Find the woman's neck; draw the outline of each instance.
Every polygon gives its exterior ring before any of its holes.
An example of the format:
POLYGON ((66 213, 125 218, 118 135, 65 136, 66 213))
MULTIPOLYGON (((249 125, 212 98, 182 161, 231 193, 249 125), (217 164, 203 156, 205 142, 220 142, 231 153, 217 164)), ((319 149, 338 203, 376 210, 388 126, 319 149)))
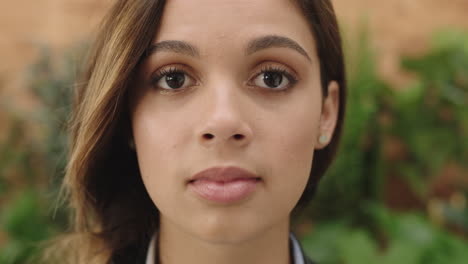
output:
POLYGON ((160 231, 158 235, 159 259, 161 264, 178 264, 182 263, 199 264, 236 264, 240 263, 247 264, 291 264, 289 242, 289 219, 259 234, 253 235, 253 238, 247 238, 241 241, 207 241, 188 233, 167 221, 161 219, 160 231))

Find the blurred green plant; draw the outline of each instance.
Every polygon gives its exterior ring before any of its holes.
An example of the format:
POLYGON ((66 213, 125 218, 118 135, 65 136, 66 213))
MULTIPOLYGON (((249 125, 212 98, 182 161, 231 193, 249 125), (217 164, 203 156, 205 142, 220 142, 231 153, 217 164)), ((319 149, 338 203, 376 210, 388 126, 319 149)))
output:
POLYGON ((440 228, 436 227, 423 215, 415 213, 399 214, 392 212, 378 204, 367 204, 366 208, 369 215, 378 226, 385 238, 384 243, 378 241, 368 229, 361 227, 356 227, 345 221, 333 221, 320 223, 316 226, 311 234, 306 235, 302 241, 305 250, 309 256, 313 256, 314 260, 322 264, 339 264, 343 263, 352 264, 368 263, 373 264, 443 264, 447 263, 464 264, 468 258, 467 242, 440 228))
POLYGON ((55 61, 48 49, 44 49, 39 61, 30 68, 29 77, 29 88, 32 93, 40 102, 40 106, 32 113, 18 109, 4 99, 2 106, 6 111, 13 122, 7 138, 4 142, 0 142, 0 203, 7 204, 1 208, 0 221, 1 233, 6 239, 6 245, 0 247, 0 264, 23 264, 37 254, 41 242, 66 229, 68 217, 67 209, 57 203, 58 192, 65 166, 67 143, 65 128, 71 105, 71 93, 76 74, 75 70, 77 49, 72 53, 66 54, 63 60, 55 61))
POLYGON ((393 124, 391 128, 393 134, 403 141, 406 146, 406 156, 401 158, 394 167, 410 184, 421 199, 427 198, 429 191, 427 182, 429 182, 442 173, 444 166, 450 163, 454 163, 464 167, 468 164, 468 34, 454 31, 446 31, 435 35, 433 47, 430 53, 418 58, 403 58, 402 63, 403 68, 415 74, 418 78, 412 86, 395 93, 392 102, 393 124))
POLYGON ((468 235, 468 215, 467 198, 468 190, 466 175, 467 154, 468 116, 467 98, 468 84, 468 33, 447 31, 435 35, 433 48, 426 54, 417 58, 402 58, 402 67, 417 76, 415 82, 409 87, 394 89, 379 78, 375 68, 375 58, 369 43, 368 34, 364 29, 358 39, 358 45, 352 50, 348 49, 348 104, 343 136, 338 158, 321 183, 316 198, 306 214, 316 219, 312 231, 301 236, 307 253, 321 264, 352 263, 466 263, 468 256, 468 243, 460 237, 468 235), (394 177, 402 177, 423 204, 428 204, 428 212, 422 210, 412 213, 400 214, 390 211, 385 205, 385 184, 394 177), (434 180, 444 174, 443 168, 449 164, 459 169, 459 178, 451 179, 452 201, 432 199, 431 192, 434 180), (387 145, 396 141, 401 143, 403 149, 397 157, 387 157, 385 151, 387 145))
POLYGON ((48 219, 46 213, 46 208, 41 200, 41 197, 36 189, 31 189, 27 190, 23 190, 17 194, 4 210, 1 218, 2 228, 7 231, 8 239, 8 243, 0 251, 0 263, 25 263, 28 258, 36 252, 37 243, 49 237, 52 231, 53 225, 48 219))

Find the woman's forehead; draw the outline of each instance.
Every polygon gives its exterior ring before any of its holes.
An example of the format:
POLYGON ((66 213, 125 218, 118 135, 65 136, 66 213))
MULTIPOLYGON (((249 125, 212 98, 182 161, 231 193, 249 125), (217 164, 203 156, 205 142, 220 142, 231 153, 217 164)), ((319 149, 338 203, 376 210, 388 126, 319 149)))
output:
POLYGON ((237 47, 256 37, 267 35, 277 35, 289 38, 300 44, 307 52, 313 52, 315 48, 313 35, 305 18, 291 0, 198 0, 194 1, 180 0, 171 0, 166 3, 160 27, 153 43, 169 40, 181 40, 197 44, 200 48, 211 46, 221 46, 234 43, 237 47))

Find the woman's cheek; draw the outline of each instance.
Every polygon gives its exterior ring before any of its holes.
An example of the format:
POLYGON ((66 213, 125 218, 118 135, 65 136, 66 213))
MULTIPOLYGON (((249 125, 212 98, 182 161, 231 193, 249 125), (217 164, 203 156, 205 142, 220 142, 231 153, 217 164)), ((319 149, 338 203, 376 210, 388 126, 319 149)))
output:
MULTIPOLYGON (((271 138, 268 141, 269 150, 265 153, 270 153, 268 159, 271 166, 275 166, 272 170, 276 176, 273 183, 278 188, 282 188, 281 192, 288 193, 293 200, 298 199, 302 193, 307 183, 310 173, 313 159, 314 149, 318 131, 320 114, 318 107, 311 107, 315 104, 312 103, 301 107, 305 111, 291 111, 288 116, 285 116, 283 120, 285 125, 275 127, 270 134, 271 138)), ((298 105, 296 109, 301 109, 298 105)))

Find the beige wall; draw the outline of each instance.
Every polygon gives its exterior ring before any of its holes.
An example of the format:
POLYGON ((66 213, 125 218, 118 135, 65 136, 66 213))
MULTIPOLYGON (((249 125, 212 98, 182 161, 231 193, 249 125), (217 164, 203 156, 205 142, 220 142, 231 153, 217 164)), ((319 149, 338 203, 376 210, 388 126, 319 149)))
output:
MULTIPOLYGON (((0 78, 3 82, 4 92, 0 91, 1 96, 11 96, 25 98, 22 80, 23 72, 28 64, 32 63, 37 56, 40 45, 47 45, 59 51, 75 42, 84 39, 95 26, 113 0, 0 0, 0 78)), ((388 0, 384 1, 368 0, 335 0, 334 3, 341 23, 348 33, 354 31, 362 18, 367 17, 374 43, 380 57, 379 68, 384 77, 397 83, 405 80, 398 71, 398 57, 402 54, 413 54, 422 52, 427 46, 427 40, 433 31, 443 27, 452 26, 468 29, 468 0, 388 0)))
MULTIPOLYGON (((18 108, 34 105, 24 88, 24 77, 27 66, 35 61, 39 54, 42 45, 53 48, 57 53, 76 42, 86 38, 87 34, 95 27, 112 0, 16 0, 12 1, 6 0, 0 0, 0 100, 7 98, 9 104, 12 98, 18 108)), ((0 112, 0 122, 3 122, 0 112)))
POLYGON ((459 28, 468 32, 468 0, 348 0, 332 0, 334 4, 342 25, 351 32, 356 29, 360 22, 363 18, 367 19, 372 38, 373 45, 379 56, 379 69, 384 78, 395 84, 401 84, 405 82, 407 78, 403 73, 399 71, 399 58, 403 55, 415 55, 423 53, 428 48, 429 40, 435 31, 448 28, 459 28))

